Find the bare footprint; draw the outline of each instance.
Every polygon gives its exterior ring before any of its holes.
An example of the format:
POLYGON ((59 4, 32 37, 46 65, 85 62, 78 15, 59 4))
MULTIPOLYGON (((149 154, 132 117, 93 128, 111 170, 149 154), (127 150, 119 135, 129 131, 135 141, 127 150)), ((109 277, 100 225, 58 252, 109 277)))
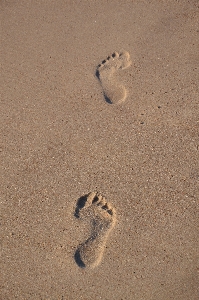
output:
POLYGON ((92 268, 97 266, 101 261, 105 247, 108 236, 115 224, 116 219, 115 210, 107 202, 105 198, 96 192, 92 192, 87 195, 82 197, 78 200, 75 212, 75 217, 83 219, 88 217, 90 222, 91 228, 91 234, 89 238, 83 243, 79 245, 75 253, 74 257, 77 264, 80 268, 90 267, 92 268))
POLYGON ((121 103, 126 99, 127 93, 125 87, 114 80, 114 73, 120 69, 124 69, 128 68, 131 64, 130 56, 128 52, 125 51, 120 53, 115 52, 100 64, 97 68, 96 75, 100 81, 103 89, 105 99, 108 103, 112 104, 121 103))

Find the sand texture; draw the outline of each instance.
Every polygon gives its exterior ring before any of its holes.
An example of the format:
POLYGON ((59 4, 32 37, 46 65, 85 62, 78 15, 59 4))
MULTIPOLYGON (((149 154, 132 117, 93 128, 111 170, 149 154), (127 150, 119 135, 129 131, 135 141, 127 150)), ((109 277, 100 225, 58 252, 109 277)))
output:
POLYGON ((0 271, 0 300, 184 300, 198 300, 199 288, 199 136, 199 0, 161 0, 81 1, 57 0, 27 1, 1 0, 1 66, 0 153, 1 159, 0 230, 0 271))

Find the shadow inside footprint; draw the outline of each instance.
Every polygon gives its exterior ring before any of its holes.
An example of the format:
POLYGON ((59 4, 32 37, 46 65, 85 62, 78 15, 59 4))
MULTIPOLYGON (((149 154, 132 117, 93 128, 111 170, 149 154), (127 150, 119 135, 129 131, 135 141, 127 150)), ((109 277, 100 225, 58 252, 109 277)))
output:
POLYGON ((79 211, 85 206, 87 199, 88 195, 83 195, 85 196, 80 197, 77 201, 76 207, 74 215, 76 218, 79 218, 79 211))
POLYGON ((85 268, 86 267, 83 261, 82 261, 79 249, 77 249, 74 256, 75 261, 80 268, 85 268))
POLYGON ((100 81, 100 74, 98 70, 97 69, 95 75, 100 81))
POLYGON ((109 99, 105 93, 104 92, 104 97, 106 102, 110 104, 113 104, 113 102, 109 99))
MULTIPOLYGON (((109 97, 108 98, 105 92, 103 92, 104 97, 105 101, 109 104, 113 104, 109 97)), ((97 68, 95 75, 98 79, 99 81, 100 79, 100 74, 98 69, 97 68)))

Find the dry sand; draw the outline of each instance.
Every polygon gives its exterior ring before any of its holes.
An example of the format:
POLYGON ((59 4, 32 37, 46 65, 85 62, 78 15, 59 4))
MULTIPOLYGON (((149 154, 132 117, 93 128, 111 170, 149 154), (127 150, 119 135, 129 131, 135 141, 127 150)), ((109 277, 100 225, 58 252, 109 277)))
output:
POLYGON ((198 299, 198 273, 199 267, 198 242, 199 158, 199 6, 198 0, 110 1, 58 1, 1 0, 2 36, 1 54, 3 87, 1 99, 1 255, 0 300, 22 299, 41 300, 105 299, 109 300, 194 300, 198 299), (99 193, 85 196, 94 191, 99 193))

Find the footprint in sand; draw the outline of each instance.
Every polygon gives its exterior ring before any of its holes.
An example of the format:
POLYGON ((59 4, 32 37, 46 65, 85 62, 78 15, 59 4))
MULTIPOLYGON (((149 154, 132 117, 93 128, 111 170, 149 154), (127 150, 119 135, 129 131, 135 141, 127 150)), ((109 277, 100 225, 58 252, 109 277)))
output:
POLYGON ((80 268, 90 267, 92 268, 97 266, 101 261, 105 247, 108 236, 115 224, 116 218, 115 210, 111 205, 107 203, 106 199, 97 192, 92 192, 87 195, 82 197, 78 200, 75 212, 75 216, 82 219, 87 218, 90 222, 91 229, 91 233, 87 240, 83 243, 79 245, 75 253, 74 257, 77 264, 80 268))
POLYGON ((110 104, 117 104, 121 103, 126 99, 127 93, 125 87, 114 80, 114 73, 118 71, 120 69, 124 69, 128 68, 131 64, 130 56, 128 52, 125 51, 120 53, 115 52, 100 64, 97 68, 96 75, 100 81, 103 89, 105 100, 110 104))

